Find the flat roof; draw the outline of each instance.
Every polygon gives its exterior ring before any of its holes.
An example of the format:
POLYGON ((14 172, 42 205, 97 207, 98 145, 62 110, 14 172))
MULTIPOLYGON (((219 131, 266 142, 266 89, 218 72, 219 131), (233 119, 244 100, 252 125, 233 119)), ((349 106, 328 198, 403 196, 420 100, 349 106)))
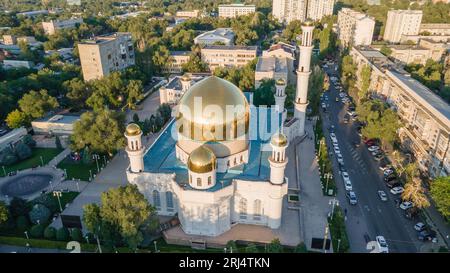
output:
POLYGON ((234 45, 227 46, 225 45, 207 45, 201 50, 205 49, 209 49, 232 50, 252 50, 256 51, 257 50, 257 46, 252 46, 234 45))
POLYGON ((34 122, 44 122, 53 123, 68 124, 72 124, 81 118, 77 115, 52 115, 54 116, 50 116, 44 117, 40 119, 35 120, 34 122))
POLYGON ((272 71, 276 72, 280 72, 284 71, 287 72, 287 62, 285 58, 278 58, 271 56, 265 56, 263 57, 259 57, 258 60, 256 67, 256 72, 268 72, 272 71))

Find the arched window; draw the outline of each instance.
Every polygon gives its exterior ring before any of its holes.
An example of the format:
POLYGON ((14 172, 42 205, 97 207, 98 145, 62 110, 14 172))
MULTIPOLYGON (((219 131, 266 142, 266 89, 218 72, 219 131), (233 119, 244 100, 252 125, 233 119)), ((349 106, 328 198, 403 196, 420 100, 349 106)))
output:
POLYGON ((173 200, 173 196, 172 192, 168 192, 170 191, 166 192, 166 202, 167 210, 169 211, 173 211, 174 207, 173 200))
POLYGON ((212 178, 210 175, 208 178, 208 185, 211 185, 212 183, 212 178))
POLYGON ((197 178, 197 186, 201 187, 202 185, 201 178, 197 178))
POLYGON ((155 207, 159 210, 161 206, 160 196, 158 191, 157 190, 153 190, 153 194, 152 192, 153 198, 153 202, 155 207))
POLYGON ((244 198, 243 197, 240 201, 239 206, 240 219, 247 219, 247 200, 244 198))
POLYGON ((253 215, 253 219, 256 220, 260 220, 261 218, 262 211, 261 210, 261 200, 257 199, 254 202, 253 215))
POLYGON ((240 158, 240 163, 244 162, 243 161, 243 155, 241 155, 240 158))

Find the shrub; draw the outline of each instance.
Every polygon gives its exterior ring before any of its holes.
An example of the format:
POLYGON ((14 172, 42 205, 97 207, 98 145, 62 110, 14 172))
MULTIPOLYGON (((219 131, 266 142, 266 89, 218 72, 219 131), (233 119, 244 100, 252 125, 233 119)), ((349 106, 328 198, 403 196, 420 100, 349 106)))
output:
POLYGON ((83 235, 80 229, 78 228, 73 228, 71 232, 71 239, 75 241, 77 241, 81 243, 83 239, 83 235))
POLYGON ((245 252, 248 253, 257 253, 259 252, 257 246, 255 244, 251 243, 250 242, 246 248, 245 247, 245 252))
POLYGON ((39 222, 40 224, 44 224, 45 223, 49 220, 51 215, 51 211, 45 206, 41 204, 35 204, 29 214, 30 219, 32 223, 36 224, 39 222))
POLYGON ((44 238, 50 240, 54 240, 56 237, 56 229, 53 227, 47 226, 49 227, 45 228, 44 233, 44 238))
POLYGON ((30 232, 30 236, 33 238, 42 238, 44 234, 44 226, 45 225, 39 224, 31 227, 30 232))
POLYGON ((305 244, 303 243, 301 243, 297 245, 294 251, 296 253, 307 253, 307 249, 305 244))
POLYGON ((227 242, 226 247, 228 251, 232 250, 234 252, 232 253, 237 253, 238 251, 237 245, 236 245, 235 241, 231 240, 227 242))
POLYGON ((6 148, 0 153, 0 164, 3 165, 8 166, 12 165, 18 161, 18 159, 16 155, 14 153, 10 147, 6 148))
POLYGON ((27 217, 25 216, 19 216, 16 221, 16 226, 18 230, 22 232, 28 229, 29 227, 29 221, 27 217))
POLYGON ((15 218, 19 217, 20 216, 24 216, 28 214, 29 212, 29 208, 25 200, 17 197, 14 197, 11 201, 9 206, 9 210, 12 217, 15 218))
POLYGON ((277 238, 275 239, 273 239, 269 245, 268 244, 267 251, 269 253, 279 253, 283 252, 283 248, 281 244, 279 239, 277 238))
POLYGON ((34 140, 33 139, 31 135, 28 134, 24 136, 22 140, 23 143, 30 147, 35 147, 36 145, 36 141, 34 140))
POLYGON ((39 204, 41 204, 48 208, 51 212, 52 214, 58 212, 59 210, 59 206, 57 201, 52 195, 48 194, 43 194, 36 198, 31 202, 32 205, 39 204))
POLYGON ((28 158, 32 156, 32 151, 30 147, 22 142, 20 142, 16 145, 15 150, 16 154, 19 159, 23 160, 28 158))
POLYGON ((69 232, 67 228, 63 227, 59 229, 58 229, 56 233, 56 240, 61 241, 68 241, 69 239, 69 232))

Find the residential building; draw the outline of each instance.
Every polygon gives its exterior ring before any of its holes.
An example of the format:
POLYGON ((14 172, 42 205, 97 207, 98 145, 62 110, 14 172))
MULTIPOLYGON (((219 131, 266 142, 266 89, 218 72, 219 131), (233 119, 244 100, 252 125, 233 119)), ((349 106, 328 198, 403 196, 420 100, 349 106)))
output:
POLYGON ((316 20, 320 20, 325 16, 332 15, 334 10, 335 0, 310 0, 308 1, 307 10, 307 18, 316 21, 316 20))
POLYGON ((18 37, 14 35, 3 35, 3 44, 8 45, 15 45, 19 43, 20 42, 24 42, 31 45, 36 44, 41 42, 37 42, 34 36, 20 36, 18 37))
POLYGON ((37 10, 35 11, 30 11, 17 13, 17 16, 32 17, 38 16, 39 15, 45 15, 49 14, 49 11, 47 10, 37 10))
POLYGON ((27 131, 25 127, 21 127, 12 130, 4 135, 3 134, 0 138, 0 151, 4 150, 5 148, 14 146, 17 143, 23 138, 23 136, 27 135, 27 131))
POLYGON ((431 52, 431 58, 436 61, 440 61, 443 57, 450 49, 450 44, 447 42, 436 42, 430 39, 424 38, 419 40, 419 46, 430 50, 431 52))
POLYGON ((235 34, 232 29, 233 28, 217 28, 217 29, 210 31, 205 32, 201 34, 194 38, 194 42, 195 44, 206 45, 215 45, 219 44, 229 46, 233 44, 235 38, 235 34))
POLYGON ((303 22, 307 19, 320 20, 323 16, 332 15, 334 7, 335 0, 273 0, 272 7, 272 13, 275 18, 284 23, 288 23, 294 20, 299 20, 303 22))
POLYGON ((256 12, 256 7, 255 5, 235 4, 229 4, 227 5, 219 5, 218 9, 219 11, 219 17, 229 18, 233 18, 239 16, 251 14, 256 12))
MULTIPOLYGON (((403 125, 399 131, 399 136, 403 148, 411 152, 418 163, 421 170, 428 173, 432 177, 450 175, 450 105, 432 91, 414 79, 400 67, 388 60, 388 58, 376 50, 364 48, 359 48, 353 47, 350 53, 358 67, 358 76, 364 65, 369 65, 372 69, 369 91, 372 95, 381 99, 389 103, 397 112, 403 125)), ((360 76, 356 84, 361 84, 360 76)))
POLYGON ((286 83, 288 80, 288 73, 287 58, 279 58, 272 56, 263 56, 258 58, 258 60, 255 71, 255 87, 258 88, 261 84, 263 80, 273 79, 274 80, 283 79, 286 83))
POLYGON ((6 45, 15 45, 17 42, 17 37, 14 35, 3 35, 3 44, 6 45))
POLYGON ((338 37, 341 42, 344 46, 348 46, 352 45, 356 46, 363 45, 370 45, 372 42, 375 24, 375 19, 363 13, 358 12, 348 8, 344 8, 339 11, 338 16, 338 37))
POLYGON ((429 49, 419 45, 393 45, 389 46, 392 52, 390 57, 394 59, 395 61, 404 65, 413 63, 418 64, 425 64, 428 59, 432 59, 436 61, 440 61, 442 56, 445 51, 445 49, 439 53, 439 52, 429 49))
POLYGON ((450 35, 402 35, 400 43, 402 44, 407 43, 413 43, 418 44, 420 40, 425 39, 431 40, 431 41, 439 43, 449 43, 450 41, 450 35))
POLYGON ((450 35, 450 23, 446 23, 448 24, 421 24, 420 27, 419 32, 420 34, 424 33, 428 35, 450 35))
POLYGON ((39 134, 63 135, 69 135, 73 134, 73 127, 74 123, 80 119, 80 115, 61 115, 57 115, 44 117, 31 122, 34 133, 39 134))
POLYGON ((287 84, 296 84, 296 77, 294 65, 296 58, 296 49, 297 47, 286 43, 280 42, 276 43, 278 44, 271 45, 269 49, 263 51, 262 53, 262 57, 271 56, 278 58, 285 58, 287 63, 288 76, 287 80, 287 84))
POLYGON ((73 19, 63 20, 52 20, 48 22, 42 22, 42 26, 44 30, 44 33, 48 35, 52 35, 56 33, 56 31, 57 31, 61 29, 75 28, 75 27, 83 22, 83 18, 71 18, 73 19))
POLYGON ((172 74, 177 73, 181 73, 183 64, 187 63, 190 59, 191 53, 191 51, 171 51, 170 54, 170 58, 167 64, 164 67, 162 72, 172 74))
POLYGON ((176 17, 181 17, 192 18, 196 18, 200 17, 201 11, 199 10, 194 10, 190 11, 177 11, 176 13, 176 17))
POLYGON ((176 76, 169 79, 167 83, 163 86, 159 88, 160 102, 161 104, 166 103, 175 105, 189 88, 197 82, 203 79, 206 75, 193 73, 191 74, 185 74, 182 76, 176 76))
POLYGON ((257 57, 257 46, 232 46, 212 45, 208 45, 201 49, 201 57, 204 62, 208 64, 211 71, 218 67, 240 67, 245 65, 253 60, 257 57))
POLYGON ((2 64, 4 69, 20 68, 24 68, 31 69, 34 67, 34 63, 32 61, 20 60, 3 60, 2 64))
POLYGON ((401 39, 402 35, 415 35, 419 34, 420 27, 423 14, 421 10, 390 10, 387 15, 387 19, 383 39, 386 41, 392 43, 399 43, 401 39))
POLYGON ((135 57, 132 39, 130 33, 118 33, 102 36, 98 36, 90 40, 86 40, 78 43, 78 47, 84 80, 87 81, 94 79, 98 79, 109 74, 114 71, 119 71, 135 64, 135 57))

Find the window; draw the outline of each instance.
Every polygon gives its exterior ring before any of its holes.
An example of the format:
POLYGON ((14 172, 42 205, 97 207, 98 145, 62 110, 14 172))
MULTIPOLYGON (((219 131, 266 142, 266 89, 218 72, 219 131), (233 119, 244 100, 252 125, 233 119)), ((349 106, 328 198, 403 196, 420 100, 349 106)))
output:
POLYGON ((166 192, 166 202, 167 210, 169 211, 173 211, 174 206, 173 201, 173 196, 172 192, 166 192))
POLYGON ((240 219, 247 219, 247 200, 244 198, 243 197, 240 201, 239 206, 240 219))
POLYGON ((159 210, 161 206, 160 197, 159 192, 156 190, 154 190, 152 194, 153 196, 153 198, 154 206, 159 210))
POLYGON ((261 220, 261 200, 257 199, 254 202, 254 209, 253 207, 254 211, 253 218, 255 220, 261 220))
POLYGON ((202 185, 201 178, 197 178, 197 186, 201 187, 202 185))

